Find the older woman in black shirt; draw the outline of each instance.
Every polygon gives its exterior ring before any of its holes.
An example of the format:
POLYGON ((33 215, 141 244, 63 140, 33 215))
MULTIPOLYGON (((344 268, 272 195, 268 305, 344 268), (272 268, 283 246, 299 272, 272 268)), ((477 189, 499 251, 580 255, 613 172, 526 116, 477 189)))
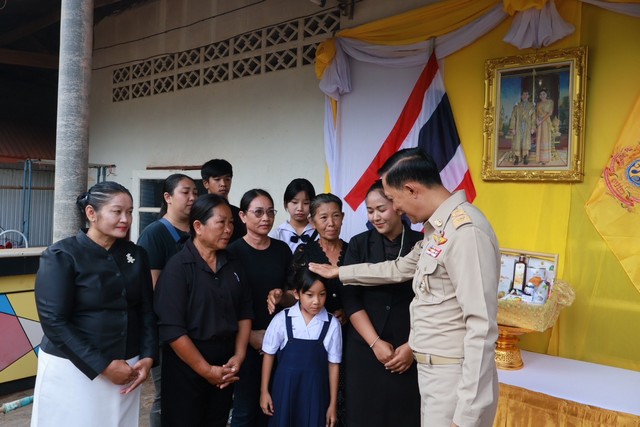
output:
POLYGON ((168 262, 161 274, 155 289, 155 306, 158 317, 160 339, 163 344, 162 385, 163 392, 161 417, 163 427, 180 426, 226 426, 229 411, 232 401, 232 384, 238 380, 238 371, 245 358, 253 314, 250 291, 244 280, 240 264, 225 251, 233 230, 232 214, 227 201, 219 195, 208 194, 197 199, 190 212, 190 232, 193 239, 186 242, 185 247, 168 262))
POLYGON ((152 306, 152 287, 146 251, 127 240, 133 207, 132 198, 127 189, 114 182, 101 182, 77 199, 78 206, 90 225, 87 231, 62 240, 49 247, 42 255, 35 285, 36 304, 45 336, 40 347, 32 425, 41 426, 80 426, 95 425, 97 419, 104 426, 137 425, 139 409, 140 384, 145 380, 157 354, 157 339, 155 318, 152 306))

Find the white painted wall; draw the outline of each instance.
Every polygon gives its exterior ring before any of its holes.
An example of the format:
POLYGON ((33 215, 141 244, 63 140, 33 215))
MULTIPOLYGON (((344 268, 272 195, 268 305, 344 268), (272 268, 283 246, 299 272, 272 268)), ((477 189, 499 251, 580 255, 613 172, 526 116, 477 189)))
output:
MULTIPOLYGON (((126 63, 204 45, 226 39, 232 36, 321 11, 319 7, 306 0, 158 0, 105 19, 96 26, 92 81, 89 162, 116 165, 113 176, 107 177, 131 188, 133 171, 160 166, 199 165, 212 158, 225 158, 234 165, 234 180, 230 201, 237 204, 244 191, 257 186, 272 193, 279 211, 276 224, 287 219, 281 201, 284 189, 291 179, 305 176, 315 185, 317 192, 323 192, 325 169, 323 135, 324 96, 319 90, 313 66, 311 65, 143 98, 120 102, 112 102, 112 74, 114 69, 126 63)), ((345 28, 414 8, 430 2, 414 0, 399 1, 377 0, 357 1, 354 20, 341 19, 341 27, 345 28)), ((329 0, 325 9, 335 7, 337 1, 329 0)))

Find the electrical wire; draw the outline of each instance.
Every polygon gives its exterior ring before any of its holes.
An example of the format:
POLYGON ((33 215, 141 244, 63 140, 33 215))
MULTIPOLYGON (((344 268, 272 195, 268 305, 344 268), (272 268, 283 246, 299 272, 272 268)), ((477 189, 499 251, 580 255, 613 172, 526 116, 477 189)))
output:
MULTIPOLYGON (((171 51, 141 58, 137 58, 116 63, 112 63, 97 67, 93 67, 91 71, 96 71, 113 67, 118 67, 132 63, 141 62, 160 57, 179 53, 182 51, 171 51)), ((182 27, 175 28, 158 33, 151 34, 147 36, 140 38, 123 42, 101 47, 94 49, 94 52, 104 49, 108 49, 125 44, 134 43, 145 39, 163 35, 176 30, 186 28, 201 22, 215 17, 206 18, 195 23, 192 23, 182 27)), ((319 14, 315 13, 302 16, 280 23, 281 24, 288 22, 292 22, 319 14)), ((266 28, 274 26, 274 24, 270 24, 253 30, 248 32, 258 32, 266 28)), ((237 35, 225 39, 216 41, 221 42, 230 40, 237 35)), ((206 46, 212 43, 208 43, 204 45, 194 47, 193 49, 197 49, 206 46)), ((337 8, 330 8, 325 10, 325 12, 337 10, 337 8)), ((261 2, 267 0, 259 0, 261 2)))

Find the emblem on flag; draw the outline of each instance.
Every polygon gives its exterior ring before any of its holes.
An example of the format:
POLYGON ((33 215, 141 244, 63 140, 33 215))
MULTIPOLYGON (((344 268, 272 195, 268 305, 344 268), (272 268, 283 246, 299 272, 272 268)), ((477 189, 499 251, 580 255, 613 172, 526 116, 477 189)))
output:
POLYGON ((636 204, 640 203, 640 142, 634 146, 622 147, 613 154, 609 163, 603 172, 603 176, 605 184, 612 196, 616 198, 626 209, 632 209, 636 204))

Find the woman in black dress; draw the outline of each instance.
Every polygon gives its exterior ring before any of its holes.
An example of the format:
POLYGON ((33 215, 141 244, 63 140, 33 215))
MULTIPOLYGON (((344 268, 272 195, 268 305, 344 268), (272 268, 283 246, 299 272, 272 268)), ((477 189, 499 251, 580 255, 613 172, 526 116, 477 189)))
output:
POLYGON ((259 403, 262 362, 261 350, 266 329, 272 317, 268 311, 264 301, 271 289, 286 289, 287 275, 292 255, 288 245, 280 240, 270 238, 268 234, 272 229, 276 212, 273 200, 269 193, 261 189, 251 189, 244 194, 240 203, 240 218, 246 226, 246 234, 228 246, 228 251, 243 264, 248 286, 252 294, 254 316, 245 361, 240 372, 240 379, 235 386, 231 427, 262 427, 267 425, 268 417, 261 411, 259 403))
MULTIPOLYGON (((410 281, 404 283, 379 286, 343 286, 342 294, 345 311, 350 321, 345 334, 345 399, 347 403, 347 427, 420 426, 420 400, 416 368, 411 350, 407 342, 410 328, 409 305, 414 296, 410 281)), ((345 258, 345 265, 361 263, 374 263, 395 259, 408 253, 417 241, 421 241, 424 235, 411 229, 394 210, 391 202, 384 195, 381 182, 377 181, 369 190, 366 199, 367 215, 374 228, 351 238, 345 258)))

